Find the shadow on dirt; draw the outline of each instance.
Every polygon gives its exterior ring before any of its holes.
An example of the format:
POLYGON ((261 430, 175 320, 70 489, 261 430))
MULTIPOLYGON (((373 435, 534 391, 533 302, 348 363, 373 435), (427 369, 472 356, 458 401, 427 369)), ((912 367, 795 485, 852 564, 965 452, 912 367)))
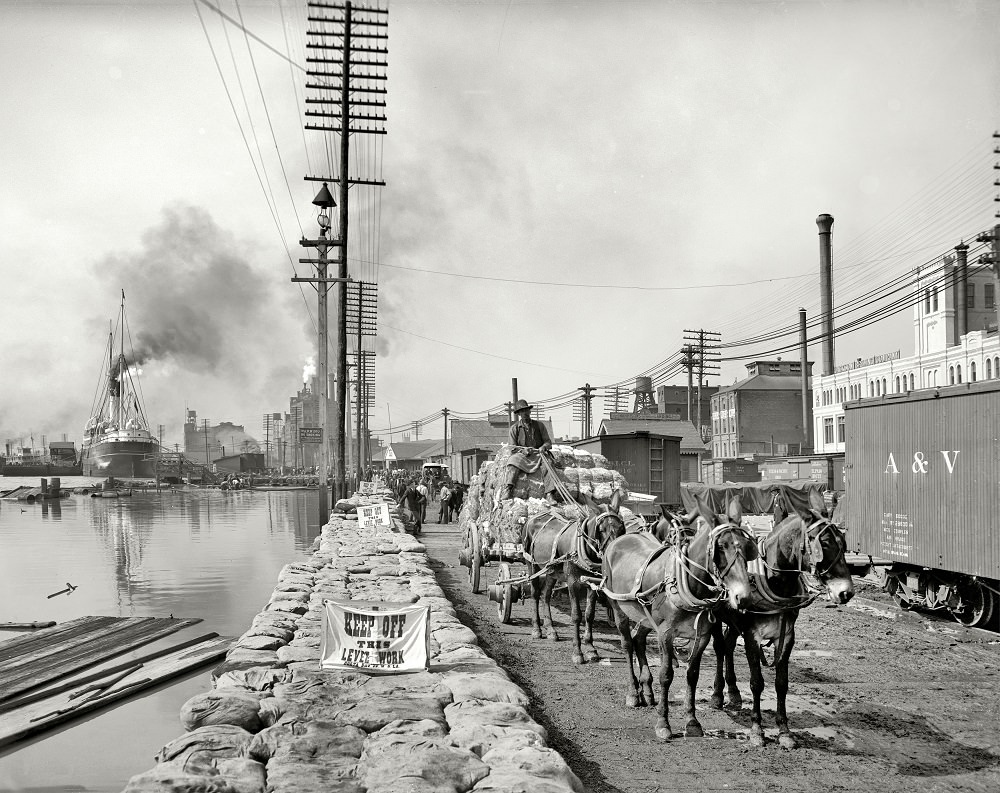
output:
POLYGON ((939 776, 969 773, 1000 766, 1000 759, 986 750, 967 746, 954 741, 947 735, 929 724, 925 718, 907 712, 881 706, 857 705, 841 712, 838 727, 850 733, 853 745, 846 753, 882 757, 896 765, 899 773, 906 776, 939 776))

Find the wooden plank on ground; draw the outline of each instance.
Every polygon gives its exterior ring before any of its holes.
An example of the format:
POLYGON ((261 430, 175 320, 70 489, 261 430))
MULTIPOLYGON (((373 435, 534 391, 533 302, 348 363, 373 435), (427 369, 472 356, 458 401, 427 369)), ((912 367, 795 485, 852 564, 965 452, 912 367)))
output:
POLYGON ((0 623, 0 630, 36 630, 53 627, 57 624, 55 621, 35 621, 31 622, 4 622, 0 623))
POLYGON ((199 623, 201 619, 185 619, 143 617, 139 618, 92 618, 92 622, 61 633, 58 627, 41 631, 29 637, 37 641, 21 643, 19 647, 20 652, 0 662, 0 702, 63 677, 71 675, 164 637, 184 628, 199 623), (49 631, 54 631, 51 642, 46 642, 44 635, 49 631))
MULTIPOLYGON (((65 691, 48 698, 5 713, 0 721, 0 747, 52 728, 81 715, 102 709, 170 679, 198 669, 224 656, 230 647, 232 639, 219 637, 147 662, 105 690, 74 698, 74 691, 65 691)), ((109 675, 109 680, 113 680, 116 675, 109 675)))

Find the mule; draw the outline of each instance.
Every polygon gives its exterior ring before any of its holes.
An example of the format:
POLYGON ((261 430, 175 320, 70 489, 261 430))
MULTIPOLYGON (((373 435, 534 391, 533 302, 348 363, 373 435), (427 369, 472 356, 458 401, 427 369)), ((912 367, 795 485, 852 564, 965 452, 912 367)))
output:
POLYGON ((589 515, 585 520, 570 521, 553 512, 534 516, 527 521, 522 532, 525 556, 530 570, 533 607, 532 612, 533 638, 542 638, 543 634, 552 642, 559 640, 552 616, 551 597, 556 583, 564 580, 567 586, 573 630, 573 664, 599 661, 600 657, 593 645, 593 629, 597 594, 581 577, 586 576, 599 577, 602 554, 608 543, 625 533, 625 524, 619 513, 620 493, 616 492, 609 507, 599 511, 588 509, 589 515), (541 617, 540 608, 544 601, 545 617, 541 617), (581 647, 581 622, 585 624, 581 647))
POLYGON ((831 601, 840 604, 847 603, 854 595, 853 582, 845 558, 846 544, 841 529, 824 517, 822 497, 814 492, 810 498, 810 509, 800 507, 780 523, 760 545, 760 569, 753 575, 754 589, 745 610, 722 609, 712 638, 717 661, 711 706, 718 709, 723 707, 723 682, 728 694, 726 708, 737 710, 743 706, 736 680, 733 661, 737 637, 742 635, 750 673, 750 685, 753 696, 750 735, 751 746, 759 747, 764 745, 760 699, 765 684, 761 669, 766 663, 761 647, 774 642, 774 685, 777 700, 775 718, 779 733, 778 742, 783 748, 794 749, 796 742, 789 729, 786 710, 789 660, 795 640, 795 624, 800 610, 815 599, 806 585, 804 574, 810 573, 821 581, 831 601))
POLYGON ((751 592, 747 563, 758 555, 753 536, 740 525, 741 516, 738 500, 730 504, 727 521, 721 521, 701 503, 699 526, 694 536, 678 545, 662 544, 650 533, 629 534, 612 541, 605 552, 601 588, 611 603, 623 650, 627 659, 627 680, 626 707, 656 705, 658 714, 655 733, 663 742, 673 737, 669 721, 668 697, 677 655, 675 639, 688 642, 685 707, 687 721, 684 735, 697 738, 704 734, 695 712, 695 697, 702 656, 712 635, 713 612, 727 602, 733 610, 743 607, 751 592), (646 651, 646 636, 655 629, 660 649, 659 696, 655 697, 646 651), (636 660, 640 671, 637 679, 633 666, 636 660))

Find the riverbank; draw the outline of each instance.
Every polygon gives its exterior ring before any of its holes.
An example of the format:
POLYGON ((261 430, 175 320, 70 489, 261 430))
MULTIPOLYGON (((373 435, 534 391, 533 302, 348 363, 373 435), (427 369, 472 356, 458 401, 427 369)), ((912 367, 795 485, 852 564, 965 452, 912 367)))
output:
POLYGON ((582 791, 584 787, 559 754, 546 746, 546 730, 527 713, 528 696, 479 646, 474 632, 463 625, 435 579, 423 545, 394 522, 393 528, 360 529, 356 519, 335 516, 323 530, 314 553, 303 562, 285 565, 269 601, 214 673, 214 690, 194 696, 180 711, 187 733, 168 743, 156 756, 157 766, 132 778, 125 791, 175 790, 196 787, 240 791, 345 791, 360 793, 438 791, 543 792, 582 791), (414 603, 430 606, 430 671, 377 677, 356 671, 319 670, 323 601, 329 599, 414 603))

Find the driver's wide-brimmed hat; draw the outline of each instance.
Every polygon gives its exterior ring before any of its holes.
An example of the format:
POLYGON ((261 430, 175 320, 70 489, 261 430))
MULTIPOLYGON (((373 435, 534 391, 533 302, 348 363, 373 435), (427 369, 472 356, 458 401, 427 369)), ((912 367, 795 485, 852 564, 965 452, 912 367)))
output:
POLYGON ((518 399, 513 408, 513 412, 516 413, 527 410, 531 410, 534 406, 530 404, 524 399, 518 399))

